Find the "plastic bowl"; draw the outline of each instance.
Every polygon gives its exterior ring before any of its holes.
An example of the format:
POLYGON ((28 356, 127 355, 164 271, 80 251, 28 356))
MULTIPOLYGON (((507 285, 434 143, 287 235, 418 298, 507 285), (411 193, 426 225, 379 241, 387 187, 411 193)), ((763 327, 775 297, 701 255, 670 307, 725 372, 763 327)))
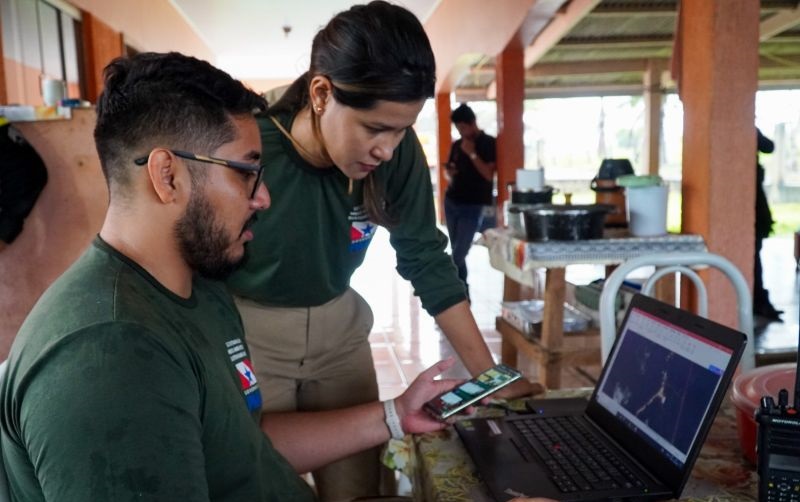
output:
POLYGON ((731 399, 736 409, 736 417, 738 433, 743 456, 752 464, 756 465, 756 423, 753 415, 760 404, 761 396, 770 395, 777 401, 777 396, 780 389, 788 389, 790 396, 790 404, 800 404, 791 402, 794 391, 794 385, 796 370, 796 363, 787 363, 785 364, 773 365, 757 368, 738 375, 734 378, 731 399))
POLYGON ((585 205, 568 205, 538 204, 523 210, 523 221, 526 239, 530 241, 565 241, 595 239, 602 238, 606 215, 613 210, 613 206, 603 204, 585 205))

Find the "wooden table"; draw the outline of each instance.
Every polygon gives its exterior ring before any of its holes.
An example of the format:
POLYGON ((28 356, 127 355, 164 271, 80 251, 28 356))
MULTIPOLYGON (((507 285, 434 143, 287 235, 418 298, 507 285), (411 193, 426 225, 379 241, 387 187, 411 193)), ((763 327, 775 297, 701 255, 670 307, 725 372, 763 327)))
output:
POLYGON ((527 242, 513 237, 508 229, 489 229, 484 234, 484 241, 488 248, 492 267, 505 273, 504 301, 513 301, 525 299, 520 291, 520 284, 533 286, 533 270, 545 268, 544 308, 540 336, 532 341, 523 336, 520 331, 500 316, 496 321, 496 327, 502 336, 501 349, 503 362, 516 367, 518 352, 522 352, 533 361, 540 365, 540 380, 550 389, 560 388, 562 364, 580 365, 600 363, 600 342, 597 330, 592 329, 581 333, 573 333, 565 337, 563 331, 563 306, 566 294, 565 272, 568 265, 583 264, 616 265, 634 257, 655 253, 706 251, 706 247, 702 237, 698 235, 675 234, 653 237, 618 237, 581 241, 527 242))
MULTIPOLYGON (((735 423, 735 408, 726 396, 692 472, 692 475, 680 499, 695 502, 748 502, 757 500, 757 475, 753 466, 749 465, 742 457, 735 423)), ((413 436, 411 450, 414 500, 429 502, 489 502, 493 500, 475 474, 475 466, 454 429, 450 427, 443 431, 413 436)), ((548 397, 564 397, 587 396, 591 389, 566 389, 548 392, 548 397)), ((502 414, 496 410, 480 409, 482 416, 502 414)), ((520 406, 514 402, 511 406, 520 406)))

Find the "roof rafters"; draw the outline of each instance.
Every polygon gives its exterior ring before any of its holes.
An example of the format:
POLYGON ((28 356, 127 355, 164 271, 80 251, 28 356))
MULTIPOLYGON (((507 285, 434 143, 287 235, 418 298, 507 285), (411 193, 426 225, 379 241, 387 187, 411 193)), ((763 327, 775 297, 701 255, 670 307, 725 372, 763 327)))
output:
POLYGON ((559 14, 550 22, 534 40, 532 44, 525 49, 524 60, 524 67, 529 68, 541 59, 551 48, 562 40, 577 23, 592 11, 598 4, 601 0, 572 0, 567 6, 563 14, 559 14))
POLYGON ((761 42, 768 40, 800 23, 800 7, 789 9, 779 11, 774 15, 761 22, 759 28, 761 42))

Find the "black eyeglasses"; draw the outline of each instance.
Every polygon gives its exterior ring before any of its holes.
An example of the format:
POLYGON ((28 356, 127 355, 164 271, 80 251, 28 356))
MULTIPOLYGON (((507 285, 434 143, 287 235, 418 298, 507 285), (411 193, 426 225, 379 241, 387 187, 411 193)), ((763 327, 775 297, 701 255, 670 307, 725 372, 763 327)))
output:
MULTIPOLYGON (((251 164, 235 161, 222 159, 196 154, 190 152, 178 150, 168 150, 175 155, 188 160, 192 160, 220 165, 240 171, 251 172, 256 172, 256 180, 249 198, 254 200, 257 189, 262 179, 263 166, 259 164, 251 164)), ((134 163, 140 167, 148 163, 148 156, 144 156, 134 160, 134 163)))

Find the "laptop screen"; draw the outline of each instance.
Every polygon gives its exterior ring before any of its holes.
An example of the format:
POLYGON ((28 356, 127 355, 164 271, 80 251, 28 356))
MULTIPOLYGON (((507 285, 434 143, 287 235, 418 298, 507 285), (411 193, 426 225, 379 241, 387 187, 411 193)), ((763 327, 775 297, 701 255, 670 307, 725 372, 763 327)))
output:
POLYGON ((653 446, 678 467, 683 466, 700 430, 701 425, 713 402, 716 391, 733 354, 732 350, 699 335, 694 334, 636 308, 632 308, 616 346, 609 358, 602 378, 597 387, 596 402, 636 435, 653 446))

